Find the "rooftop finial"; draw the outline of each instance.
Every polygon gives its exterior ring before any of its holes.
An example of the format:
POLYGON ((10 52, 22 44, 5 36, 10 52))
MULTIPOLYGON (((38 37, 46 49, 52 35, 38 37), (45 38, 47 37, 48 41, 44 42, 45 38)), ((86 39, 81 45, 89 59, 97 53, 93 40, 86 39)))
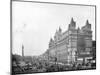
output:
POLYGON ((87 25, 89 25, 89 21, 87 19, 86 24, 87 25))
POLYGON ((63 31, 62 30, 59 25, 59 32, 63 31))
POLYGON ((73 19, 73 18, 72 16, 71 21, 69 25, 69 29, 75 29, 76 25, 76 23, 73 19))
POLYGON ((71 21, 72 24, 74 21, 72 16, 71 21))

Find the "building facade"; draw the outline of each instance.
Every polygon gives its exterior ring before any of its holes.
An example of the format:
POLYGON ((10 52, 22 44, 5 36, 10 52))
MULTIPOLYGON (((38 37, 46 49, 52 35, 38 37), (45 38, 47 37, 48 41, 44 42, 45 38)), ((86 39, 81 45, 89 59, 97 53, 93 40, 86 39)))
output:
POLYGON ((81 60, 86 59, 84 60, 91 58, 92 42, 92 34, 91 25, 88 21, 87 19, 85 26, 83 26, 80 30, 79 26, 77 29, 76 26, 76 22, 72 19, 74 18, 72 18, 70 23, 68 27, 68 30, 64 31, 66 32, 62 32, 62 30, 59 26, 59 30, 57 30, 54 36, 54 38, 51 38, 49 43, 49 47, 45 55, 49 55, 47 56, 48 60, 53 61, 54 61, 55 57, 56 58, 58 62, 69 63, 73 63, 79 61, 77 60, 81 60))

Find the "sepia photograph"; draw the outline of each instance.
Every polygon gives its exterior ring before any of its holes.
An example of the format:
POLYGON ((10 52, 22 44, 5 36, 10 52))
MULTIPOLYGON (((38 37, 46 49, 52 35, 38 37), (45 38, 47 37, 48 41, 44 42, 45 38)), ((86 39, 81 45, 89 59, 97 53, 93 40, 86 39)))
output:
POLYGON ((18 0, 12 0, 11 3, 11 22, 12 20, 11 29, 11 46, 12 44, 11 53, 11 75, 26 74, 42 73, 55 72, 73 71, 88 70, 92 70, 96 69, 96 7, 95 5, 73 4, 63 3, 43 2, 36 1, 18 0))

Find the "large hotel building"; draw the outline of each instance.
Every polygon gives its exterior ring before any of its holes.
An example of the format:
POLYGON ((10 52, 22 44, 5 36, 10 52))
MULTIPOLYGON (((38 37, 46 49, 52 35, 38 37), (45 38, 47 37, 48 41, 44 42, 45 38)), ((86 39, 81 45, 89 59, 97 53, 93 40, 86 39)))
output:
POLYGON ((91 50, 92 52, 92 34, 91 25, 87 19, 85 26, 84 24, 83 28, 82 26, 80 30, 79 26, 77 29, 76 26, 76 22, 72 19, 74 18, 72 18, 70 23, 68 27, 68 28, 69 29, 64 32, 62 32, 62 30, 59 26, 59 28, 56 32, 54 36, 54 38, 51 38, 49 43, 49 47, 48 49, 44 54, 46 58, 47 59, 51 61, 54 61, 55 57, 56 58, 58 62, 68 63, 72 63, 82 60, 83 62, 83 60, 87 61, 87 59, 91 59, 92 57, 91 50))

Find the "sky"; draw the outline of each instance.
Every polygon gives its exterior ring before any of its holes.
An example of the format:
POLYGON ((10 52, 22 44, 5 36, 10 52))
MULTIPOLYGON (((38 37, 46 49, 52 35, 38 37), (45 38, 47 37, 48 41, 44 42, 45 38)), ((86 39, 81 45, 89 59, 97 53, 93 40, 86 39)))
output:
POLYGON ((13 1, 12 4, 12 40, 13 38, 12 45, 13 43, 12 48, 13 53, 20 54, 21 56, 22 52, 22 48, 21 50, 22 45, 24 45, 24 55, 29 56, 37 56, 43 54, 48 48, 48 46, 50 38, 54 38, 53 37, 56 31, 59 27, 60 26, 63 32, 66 31, 70 22, 72 17, 73 17, 74 21, 76 21, 76 28, 78 27, 82 28, 81 27, 85 25, 87 18, 92 27, 93 35, 92 39, 95 40, 95 7, 87 6, 69 5, 55 4, 39 3, 23 2, 13 1))

